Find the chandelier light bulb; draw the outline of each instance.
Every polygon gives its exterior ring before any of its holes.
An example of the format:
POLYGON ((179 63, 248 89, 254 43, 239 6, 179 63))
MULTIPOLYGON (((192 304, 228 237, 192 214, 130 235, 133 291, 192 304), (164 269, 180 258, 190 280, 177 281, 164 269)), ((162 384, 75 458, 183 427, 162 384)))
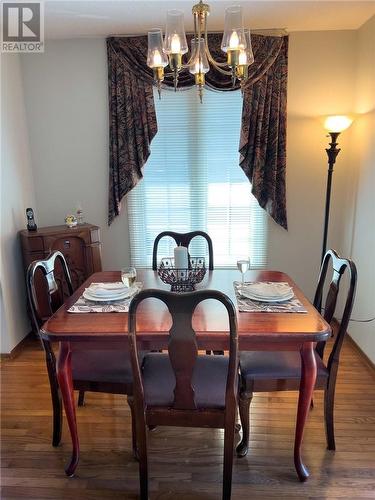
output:
POLYGON ((153 59, 153 63, 154 67, 158 67, 162 66, 162 60, 160 52, 156 49, 154 53, 153 59))
POLYGON ((241 49, 239 56, 239 65, 247 65, 247 55, 246 51, 242 50, 241 49))
POLYGON ((203 67, 202 62, 201 64, 198 60, 195 64, 195 73, 202 73, 203 67))
POLYGON ((236 30, 235 29, 231 35, 229 43, 229 49, 231 50, 235 50, 239 48, 239 38, 236 30))
POLYGON ((174 54, 179 54, 181 51, 181 44, 180 39, 178 34, 174 34, 172 37, 171 42, 171 53, 174 54))

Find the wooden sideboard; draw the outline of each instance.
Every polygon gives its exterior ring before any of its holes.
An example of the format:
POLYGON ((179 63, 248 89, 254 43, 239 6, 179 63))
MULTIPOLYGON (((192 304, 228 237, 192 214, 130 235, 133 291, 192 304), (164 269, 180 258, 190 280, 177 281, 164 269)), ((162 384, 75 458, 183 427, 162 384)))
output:
POLYGON ((75 226, 74 228, 69 228, 65 225, 40 228, 36 231, 21 230, 20 235, 25 273, 29 265, 32 261, 46 258, 53 251, 58 250, 62 252, 65 257, 68 264, 71 275, 74 290, 80 286, 91 274, 102 270, 101 257, 100 227, 87 223, 75 226))

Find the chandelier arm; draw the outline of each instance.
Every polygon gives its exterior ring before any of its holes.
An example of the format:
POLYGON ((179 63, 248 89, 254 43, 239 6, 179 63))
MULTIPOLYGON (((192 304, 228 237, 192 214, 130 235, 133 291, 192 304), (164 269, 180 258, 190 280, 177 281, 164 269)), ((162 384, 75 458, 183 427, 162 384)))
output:
MULTIPOLYGON (((192 50, 191 53, 190 57, 186 63, 184 64, 182 64, 181 69, 189 69, 192 63, 194 58, 194 54, 192 50)), ((194 14, 194 37, 195 39, 199 38, 199 35, 197 35, 197 16, 198 15, 194 14)))
POLYGON ((187 62, 187 63, 181 65, 181 69, 188 69, 192 63, 193 61, 193 55, 192 53, 188 61, 187 62))
POLYGON ((219 63, 215 61, 209 51, 208 47, 206 45, 206 51, 207 57, 209 61, 214 68, 221 73, 225 75, 230 76, 232 75, 232 71, 223 69, 223 67, 228 67, 228 65, 224 63, 219 63))
POLYGON ((232 75, 231 71, 226 70, 222 70, 219 68, 228 68, 228 64, 224 62, 222 63, 216 61, 211 54, 210 51, 208 43, 208 39, 207 22, 205 22, 204 36, 205 40, 205 48, 208 60, 216 69, 224 74, 228 75, 232 75))

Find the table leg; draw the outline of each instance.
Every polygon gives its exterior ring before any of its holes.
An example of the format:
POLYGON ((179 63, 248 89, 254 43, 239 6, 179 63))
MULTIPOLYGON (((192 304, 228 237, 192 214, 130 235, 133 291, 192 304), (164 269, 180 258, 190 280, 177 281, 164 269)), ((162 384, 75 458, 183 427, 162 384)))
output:
POLYGON ((71 460, 69 464, 65 469, 66 475, 70 477, 74 475, 75 470, 78 464, 79 456, 79 444, 76 420, 74 396, 71 367, 71 357, 70 342, 61 342, 57 363, 57 375, 67 420, 71 436, 73 448, 71 460))
POLYGON ((301 378, 299 394, 297 417, 295 436, 294 455, 294 461, 296 470, 300 481, 304 481, 309 477, 309 473, 302 461, 301 456, 301 447, 305 423, 308 415, 316 379, 317 369, 313 342, 305 342, 302 347, 300 352, 301 356, 301 378))

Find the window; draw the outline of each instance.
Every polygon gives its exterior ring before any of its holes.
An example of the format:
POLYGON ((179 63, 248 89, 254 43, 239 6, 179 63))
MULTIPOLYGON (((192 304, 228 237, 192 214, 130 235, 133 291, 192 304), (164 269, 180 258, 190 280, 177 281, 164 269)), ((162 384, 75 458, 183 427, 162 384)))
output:
MULTIPOLYGON (((251 185, 238 164, 238 150, 242 104, 241 92, 215 92, 206 90, 201 105, 195 88, 178 92, 164 91, 160 101, 155 93, 156 110, 158 122, 158 133, 151 144, 151 155, 143 171, 144 177, 127 197, 132 265, 139 267, 151 267, 153 242, 157 234, 165 230, 184 232, 203 230, 211 236, 213 242, 215 267, 233 267, 241 256, 250 256, 252 267, 261 268, 266 265, 266 216, 251 193, 251 185)), ((173 256, 174 241, 164 237, 160 242, 158 255, 162 257, 173 256)), ((191 244, 191 255, 206 256, 206 242, 200 238, 195 238, 191 244)))

